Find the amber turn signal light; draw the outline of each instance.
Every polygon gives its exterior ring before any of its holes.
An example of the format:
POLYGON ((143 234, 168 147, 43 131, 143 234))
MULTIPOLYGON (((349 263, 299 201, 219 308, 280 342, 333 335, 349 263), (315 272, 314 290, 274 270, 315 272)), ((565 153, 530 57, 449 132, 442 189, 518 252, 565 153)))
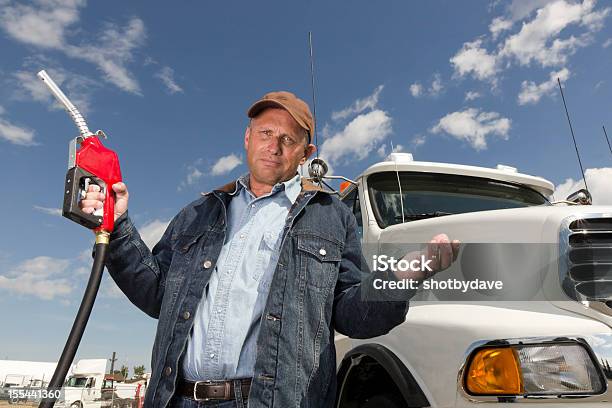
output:
POLYGON ((465 379, 466 390, 471 394, 476 395, 515 395, 523 393, 523 384, 519 358, 516 351, 510 347, 502 347, 498 348, 487 348, 477 351, 470 362, 465 379))

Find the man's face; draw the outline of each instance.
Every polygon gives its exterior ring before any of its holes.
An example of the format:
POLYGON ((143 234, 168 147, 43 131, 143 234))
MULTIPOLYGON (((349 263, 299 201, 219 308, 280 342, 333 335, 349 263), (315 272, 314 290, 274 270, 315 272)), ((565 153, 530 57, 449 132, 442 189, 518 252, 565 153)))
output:
POLYGON ((307 144, 307 136, 305 130, 301 128, 289 113, 283 109, 277 108, 267 108, 251 121, 250 127, 247 127, 245 134, 245 148, 247 152, 247 161, 251 175, 257 182, 271 186, 291 178, 295 175, 299 165, 304 163, 316 149, 313 144, 307 144))

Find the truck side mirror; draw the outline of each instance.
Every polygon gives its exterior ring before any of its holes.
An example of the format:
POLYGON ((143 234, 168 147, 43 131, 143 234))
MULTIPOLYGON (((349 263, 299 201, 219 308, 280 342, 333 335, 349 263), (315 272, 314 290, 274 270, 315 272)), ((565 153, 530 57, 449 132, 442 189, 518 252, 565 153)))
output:
POLYGON ((324 160, 319 158, 314 158, 310 163, 308 167, 309 176, 316 182, 320 182, 328 171, 328 167, 324 160))
POLYGON ((580 189, 573 193, 568 196, 567 196, 566 200, 577 204, 584 205, 591 205, 592 203, 592 197, 588 190, 584 189, 580 189))

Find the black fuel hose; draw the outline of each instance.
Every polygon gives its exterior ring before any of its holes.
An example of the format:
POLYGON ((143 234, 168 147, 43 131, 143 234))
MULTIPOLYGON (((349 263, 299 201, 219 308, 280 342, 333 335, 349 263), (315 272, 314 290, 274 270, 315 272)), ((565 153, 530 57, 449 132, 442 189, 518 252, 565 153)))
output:
POLYGON ((76 316, 69 335, 53 375, 48 385, 47 389, 53 398, 46 398, 41 400, 38 408, 52 408, 56 401, 57 392, 63 385, 66 376, 69 370, 81 340, 95 301, 95 300, 101 281, 108 245, 108 233, 104 232, 106 239, 99 239, 96 234, 95 256, 89 280, 76 316))

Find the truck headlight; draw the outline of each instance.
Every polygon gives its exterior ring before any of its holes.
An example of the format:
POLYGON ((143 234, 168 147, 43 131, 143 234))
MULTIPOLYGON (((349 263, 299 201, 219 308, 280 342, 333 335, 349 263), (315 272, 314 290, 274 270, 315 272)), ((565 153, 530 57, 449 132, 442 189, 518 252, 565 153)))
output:
POLYGON ((596 394, 604 392, 605 388, 598 369, 586 348, 580 343, 556 343, 486 347, 475 350, 468 362, 464 382, 466 391, 472 395, 531 396, 585 394, 596 394))

